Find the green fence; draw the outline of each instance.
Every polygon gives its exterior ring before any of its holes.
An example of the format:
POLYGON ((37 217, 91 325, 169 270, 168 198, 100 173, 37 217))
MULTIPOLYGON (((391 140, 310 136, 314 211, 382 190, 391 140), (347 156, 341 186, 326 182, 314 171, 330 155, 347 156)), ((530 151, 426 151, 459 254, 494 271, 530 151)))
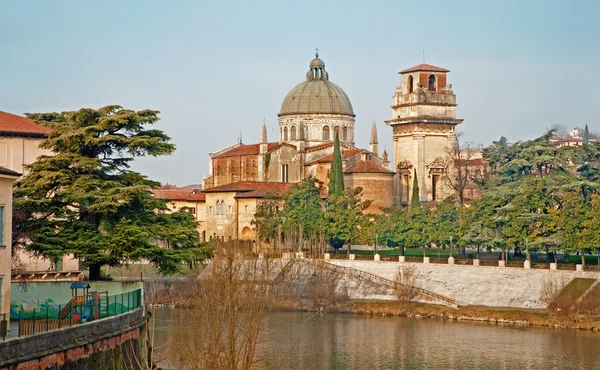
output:
MULTIPOLYGON (((138 289, 133 291, 111 296, 100 294, 93 292, 62 305, 47 305, 38 309, 30 310, 21 310, 16 314, 11 314, 11 321, 16 324, 16 328, 11 324, 12 331, 16 329, 17 333, 10 333, 12 337, 17 336, 17 337, 36 334, 49 331, 80 324, 87 322, 117 315, 137 309, 142 306, 142 289, 138 289)), ((0 320, 0 330, 2 326, 0 320)))

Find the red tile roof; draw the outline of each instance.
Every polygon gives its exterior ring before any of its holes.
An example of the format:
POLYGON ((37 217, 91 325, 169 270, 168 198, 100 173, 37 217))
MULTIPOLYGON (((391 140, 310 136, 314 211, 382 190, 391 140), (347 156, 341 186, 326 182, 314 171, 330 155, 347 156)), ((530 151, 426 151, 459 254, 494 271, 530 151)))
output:
POLYGON ((326 143, 313 146, 306 147, 305 149, 306 151, 310 151, 317 150, 325 148, 332 146, 333 146, 333 142, 329 142, 331 143, 326 143))
POLYGON ((344 173, 383 173, 394 174, 394 172, 389 169, 379 165, 371 161, 362 160, 344 170, 344 173))
POLYGON ((30 136, 43 136, 51 132, 50 129, 28 118, 1 111, 0 112, 0 133, 20 134, 30 136))
POLYGON ((161 199, 189 201, 205 202, 206 194, 202 192, 195 192, 187 190, 180 190, 182 189, 174 190, 164 190, 158 189, 153 191, 155 197, 161 199))
POLYGON ((399 74, 403 74, 407 73, 420 71, 435 72, 450 72, 449 70, 439 67, 423 63, 399 72, 399 74))
POLYGON ((8 169, 4 167, 0 167, 0 174, 4 175, 15 176, 21 176, 21 174, 15 171, 8 169))
MULTIPOLYGON (((360 149, 352 149, 348 150, 342 150, 342 160, 348 159, 348 158, 361 153, 364 150, 360 149)), ((319 163, 328 163, 332 162, 333 158, 333 154, 329 154, 318 159, 312 161, 306 164, 307 165, 311 165, 319 163)))
MULTIPOLYGON (((221 158, 241 156, 258 155, 260 152, 260 144, 241 144, 221 153, 216 154, 211 158, 221 158)), ((271 143, 267 143, 267 152, 273 149, 281 143, 277 142, 273 142, 271 143)))
POLYGON ((247 198, 262 198, 268 193, 273 193, 278 196, 282 195, 293 185, 289 183, 267 182, 237 182, 215 187, 204 190, 205 193, 220 192, 236 192, 241 193, 236 195, 236 197, 247 198))

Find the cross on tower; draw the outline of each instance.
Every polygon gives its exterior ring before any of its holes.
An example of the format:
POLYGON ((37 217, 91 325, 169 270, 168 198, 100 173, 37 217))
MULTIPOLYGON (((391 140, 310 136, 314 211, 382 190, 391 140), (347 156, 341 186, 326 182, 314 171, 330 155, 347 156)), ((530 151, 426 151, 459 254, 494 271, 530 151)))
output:
POLYGON ((318 53, 318 47, 316 47, 315 50, 316 51, 315 55, 318 59, 319 54, 318 53))

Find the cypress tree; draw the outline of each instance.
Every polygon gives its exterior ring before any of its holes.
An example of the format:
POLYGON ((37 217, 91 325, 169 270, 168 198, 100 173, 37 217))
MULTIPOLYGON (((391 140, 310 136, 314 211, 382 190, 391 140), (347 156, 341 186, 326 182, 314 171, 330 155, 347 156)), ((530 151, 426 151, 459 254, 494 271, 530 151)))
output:
POLYGON ((340 147, 339 135, 336 131, 335 136, 334 148, 330 174, 329 189, 329 195, 335 195, 339 196, 343 195, 344 190, 344 186, 343 173, 341 152, 340 147))
POLYGON ((419 208, 420 206, 419 189, 417 177, 416 169, 414 169, 413 186, 410 207, 411 205, 411 209, 419 208))
POLYGON ((587 145, 589 142, 589 132, 588 125, 586 125, 584 131, 583 138, 582 143, 583 141, 583 145, 587 145))

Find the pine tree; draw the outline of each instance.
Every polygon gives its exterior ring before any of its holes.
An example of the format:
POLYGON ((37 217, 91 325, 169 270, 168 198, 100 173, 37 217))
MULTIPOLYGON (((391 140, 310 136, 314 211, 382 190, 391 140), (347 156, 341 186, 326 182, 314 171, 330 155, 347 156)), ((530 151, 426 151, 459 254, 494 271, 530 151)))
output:
POLYGON ((16 221, 22 239, 14 242, 26 244, 26 249, 55 262, 65 254, 74 254, 90 272, 90 280, 100 279, 100 268, 105 265, 117 266, 126 261, 148 260, 163 273, 173 273, 180 270, 183 262, 199 261, 207 251, 199 241, 196 222, 191 214, 183 211, 172 213, 159 212, 167 210, 166 200, 154 198, 151 190, 160 184, 129 168, 134 157, 170 155, 176 148, 162 131, 146 128, 158 121, 158 111, 146 110, 136 112, 114 105, 97 109, 83 109, 74 112, 31 114, 26 115, 53 130, 39 146, 55 154, 41 156, 28 167, 29 174, 16 184, 14 208, 27 214, 16 221))
POLYGON ((417 175, 416 169, 414 169, 413 186, 410 207, 411 205, 411 209, 419 208, 420 206, 419 188, 418 184, 417 175))
POLYGON ((329 195, 342 196, 344 193, 344 184, 343 173, 342 160, 340 146, 339 136, 337 132, 335 134, 335 141, 334 146, 333 157, 331 166, 329 186, 329 195))
POLYGON ((587 145, 589 142, 589 132, 588 125, 586 125, 584 130, 583 139, 582 141, 583 145, 587 145))

